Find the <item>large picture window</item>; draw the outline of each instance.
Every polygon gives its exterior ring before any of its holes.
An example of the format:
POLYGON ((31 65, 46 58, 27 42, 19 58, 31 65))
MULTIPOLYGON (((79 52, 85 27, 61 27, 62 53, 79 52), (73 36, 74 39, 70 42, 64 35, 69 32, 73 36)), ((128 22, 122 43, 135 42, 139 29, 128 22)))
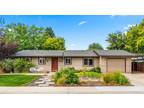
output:
POLYGON ((91 58, 84 58, 83 61, 83 65, 86 66, 93 66, 94 64, 93 59, 91 58))
POLYGON ((72 63, 72 59, 70 58, 65 58, 64 60, 64 64, 67 65, 71 65, 72 63))
POLYGON ((46 59, 44 58, 38 58, 38 63, 39 65, 43 65, 46 64, 46 59))

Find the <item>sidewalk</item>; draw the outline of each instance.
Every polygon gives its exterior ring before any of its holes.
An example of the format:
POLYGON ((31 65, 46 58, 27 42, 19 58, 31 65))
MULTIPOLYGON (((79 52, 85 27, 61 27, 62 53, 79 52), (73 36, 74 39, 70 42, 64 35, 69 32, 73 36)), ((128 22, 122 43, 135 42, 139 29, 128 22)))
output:
POLYGON ((130 93, 135 94, 143 94, 144 92, 144 86, 140 86, 136 87, 137 86, 121 87, 108 87, 102 86, 104 87, 0 87, 0 94, 132 94, 130 93))

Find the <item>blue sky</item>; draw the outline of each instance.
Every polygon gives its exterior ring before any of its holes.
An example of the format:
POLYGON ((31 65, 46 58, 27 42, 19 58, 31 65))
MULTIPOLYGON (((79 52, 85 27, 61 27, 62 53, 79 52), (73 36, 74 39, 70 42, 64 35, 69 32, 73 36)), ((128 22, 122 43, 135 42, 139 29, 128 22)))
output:
POLYGON ((100 43, 105 49, 108 45, 109 44, 105 41, 109 33, 119 31, 126 31, 127 27, 139 23, 144 17, 144 16, 124 16, 104 15, 21 15, 10 15, 6 16, 0 16, 1 17, 2 17, 6 20, 6 24, 13 23, 23 23, 29 25, 36 25, 42 27, 47 27, 45 26, 52 27, 55 32, 56 35, 60 37, 64 37, 65 38, 66 46, 67 49, 72 50, 87 49, 87 48, 90 43, 96 42, 100 43))

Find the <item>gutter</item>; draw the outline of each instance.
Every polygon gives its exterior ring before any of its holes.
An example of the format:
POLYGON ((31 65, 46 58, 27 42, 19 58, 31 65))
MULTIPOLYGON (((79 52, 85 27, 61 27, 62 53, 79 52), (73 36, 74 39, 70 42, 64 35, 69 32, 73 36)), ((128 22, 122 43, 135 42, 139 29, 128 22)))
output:
POLYGON ((64 65, 64 53, 65 51, 62 52, 63 62, 63 67, 64 65))

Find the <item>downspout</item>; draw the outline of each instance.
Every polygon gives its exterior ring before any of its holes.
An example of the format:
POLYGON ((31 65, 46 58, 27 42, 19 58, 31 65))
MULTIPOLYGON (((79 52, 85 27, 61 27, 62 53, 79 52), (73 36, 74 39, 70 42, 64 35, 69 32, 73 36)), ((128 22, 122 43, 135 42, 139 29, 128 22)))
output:
POLYGON ((64 50, 62 54, 63 58, 63 68, 64 66, 64 52, 65 52, 64 50))

